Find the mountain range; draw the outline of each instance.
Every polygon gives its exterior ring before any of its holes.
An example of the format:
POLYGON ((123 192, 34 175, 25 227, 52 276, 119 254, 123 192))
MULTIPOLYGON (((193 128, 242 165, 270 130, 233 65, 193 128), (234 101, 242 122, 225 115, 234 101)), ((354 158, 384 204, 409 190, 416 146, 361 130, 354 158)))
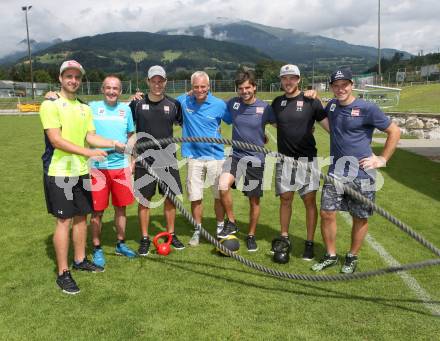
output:
MULTIPOLYGON (((295 30, 273 27, 242 20, 234 21, 218 18, 217 23, 159 31, 158 33, 170 35, 181 34, 199 36, 232 42, 255 48, 267 54, 273 59, 297 64, 304 69, 311 69, 313 62, 318 70, 329 71, 341 65, 349 66, 355 71, 360 72, 364 71, 377 62, 377 48, 373 47, 349 44, 347 42, 295 30)), ((403 53, 402 58, 410 58, 411 54, 400 50, 384 48, 380 51, 383 58, 391 59, 396 52, 403 53)))
MULTIPOLYGON (((37 44, 33 48, 33 61, 36 68, 56 69, 64 59, 78 59, 88 69, 98 69, 106 73, 123 73, 132 77, 137 66, 141 71, 154 64, 163 64, 171 74, 181 72, 191 72, 197 69, 205 69, 226 75, 233 73, 241 65, 253 66, 263 59, 269 59, 297 64, 305 73, 313 68, 321 72, 327 72, 342 65, 352 68, 354 72, 364 72, 377 63, 377 49, 373 47, 353 45, 346 42, 294 30, 267 26, 247 21, 214 20, 214 23, 210 24, 160 31, 156 33, 142 32, 116 32, 78 38, 68 41, 57 40, 49 43, 40 43, 44 48, 37 50, 37 44)), ((22 55, 8 56, 0 60, 0 64, 26 62, 27 53, 23 51, 22 55)), ((411 57, 409 53, 393 49, 381 49, 382 56, 389 59, 397 52, 401 52, 404 59, 411 57)))

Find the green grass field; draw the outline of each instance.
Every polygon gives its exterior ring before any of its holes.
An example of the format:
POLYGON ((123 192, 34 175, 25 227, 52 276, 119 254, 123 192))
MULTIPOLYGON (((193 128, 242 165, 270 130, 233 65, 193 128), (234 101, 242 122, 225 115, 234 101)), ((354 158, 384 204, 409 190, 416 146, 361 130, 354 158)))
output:
POLYGON ((407 87, 404 87, 401 92, 400 101, 396 107, 392 107, 386 110, 389 111, 404 112, 425 113, 440 113, 440 84, 431 84, 427 85, 419 85, 407 87))
MULTIPOLYGON (((2 340, 102 340, 126 339, 131 340, 368 340, 435 340, 440 333, 440 321, 423 299, 417 296, 396 274, 355 281, 330 283, 281 280, 252 270, 229 258, 218 256, 206 242, 195 248, 187 248, 164 257, 153 254, 147 257, 129 260, 113 255, 115 237, 110 210, 105 216, 103 246, 107 261, 106 272, 99 274, 73 273, 82 293, 75 296, 63 295, 55 283, 55 262, 52 241, 55 220, 46 213, 42 184, 42 166, 40 158, 43 150, 43 132, 37 116, 25 117, 0 117, 0 139, 2 147, 0 226, 1 230, 2 260, 0 264, 0 335, 2 340)), ((439 222, 440 202, 440 164, 399 149, 383 173, 386 182, 376 198, 379 204, 410 225, 435 245, 440 246, 439 222)), ((294 246, 291 262, 285 265, 274 264, 268 252, 272 238, 278 234, 278 200, 272 191, 267 191, 262 200, 262 213, 257 232, 259 251, 249 255, 244 244, 248 213, 248 203, 240 193, 234 192, 234 206, 240 227, 241 255, 270 267, 296 273, 311 274, 310 264, 301 259, 305 234, 304 208, 299 199, 295 200, 290 233, 294 246)), ((407 263, 435 257, 431 253, 376 214, 371 220, 370 233, 398 262, 407 263)), ((410 272, 430 297, 430 305, 440 310, 440 270, 438 266, 410 272)), ((385 267, 385 261, 366 243, 360 255, 359 272, 385 267)), ((135 204, 128 209, 127 243, 135 249, 139 238, 135 204)), ((342 257, 349 244, 349 226, 341 216, 338 221, 338 251, 342 257)), ((204 227, 213 233, 215 225, 210 192, 206 190, 204 227)), ((176 231, 186 244, 192 233, 190 224, 178 214, 176 231)), ((150 231, 153 235, 163 230, 164 219, 160 209, 154 209, 150 231)), ((318 129, 316 133, 320 155, 328 155, 328 136, 318 129)), ((316 239, 318 257, 322 255, 324 248, 318 228, 316 239)), ((230 137, 230 128, 224 127, 224 136, 230 137)), ((325 273, 336 274, 339 268, 332 268, 325 273)), ((271 141, 268 148, 275 149, 275 143, 271 141)), ((275 135, 274 129, 270 127, 270 133, 275 135)), ((183 204, 189 207, 186 197, 183 204)))
MULTIPOLYGON (((418 113, 432 113, 436 114, 440 113, 440 103, 439 99, 440 93, 440 84, 430 84, 428 85, 416 85, 403 88, 401 92, 400 101, 397 106, 390 107, 383 109, 387 112, 418 113)), ((6 99, 0 99, 0 109, 16 109, 17 100, 8 98, 6 99)), ((270 101, 281 94, 281 92, 263 92, 258 93, 258 97, 265 100, 270 101)), ((232 92, 227 92, 223 93, 215 93, 215 95, 226 100, 237 95, 232 92)), ((103 97, 100 95, 91 95, 89 96, 81 96, 85 101, 99 100, 103 97)), ((331 98, 334 96, 329 92, 323 92, 318 94, 322 98, 331 98)), ((173 59, 174 55, 170 52, 166 50, 165 57, 173 59)), ((127 100, 131 96, 126 94, 121 97, 123 100, 127 100)), ((41 102, 44 98, 38 97, 35 102, 41 102)), ((169 94, 172 96, 177 96, 181 93, 169 94)))

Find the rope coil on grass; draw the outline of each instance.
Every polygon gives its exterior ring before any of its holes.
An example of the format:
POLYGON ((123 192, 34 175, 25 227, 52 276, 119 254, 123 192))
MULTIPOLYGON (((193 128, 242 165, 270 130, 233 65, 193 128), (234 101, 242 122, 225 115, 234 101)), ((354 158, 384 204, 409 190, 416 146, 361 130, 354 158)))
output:
MULTIPOLYGON (((424 261, 379 269, 365 272, 358 272, 350 274, 318 275, 296 274, 273 269, 249 260, 231 251, 218 242, 211 234, 200 225, 198 226, 191 214, 183 207, 183 205, 169 189, 166 183, 157 175, 149 164, 143 158, 139 161, 149 174, 157 180, 159 185, 166 195, 174 204, 183 215, 195 228, 199 228, 202 236, 209 242, 226 254, 244 265, 272 276, 294 280, 317 281, 343 281, 366 278, 381 275, 403 271, 417 269, 440 264, 440 258, 426 260, 424 261)), ((136 147, 137 151, 144 150, 154 147, 168 145, 172 143, 192 142, 201 143, 209 143, 226 144, 234 147, 263 153, 281 159, 287 159, 292 160, 294 168, 298 167, 298 161, 284 155, 256 145, 239 141, 221 138, 195 137, 172 137, 143 142, 138 143, 136 147)), ((348 186, 327 175, 320 173, 320 178, 335 185, 341 186, 346 193, 371 208, 436 255, 440 257, 440 250, 435 246, 407 225, 376 204, 348 186)))

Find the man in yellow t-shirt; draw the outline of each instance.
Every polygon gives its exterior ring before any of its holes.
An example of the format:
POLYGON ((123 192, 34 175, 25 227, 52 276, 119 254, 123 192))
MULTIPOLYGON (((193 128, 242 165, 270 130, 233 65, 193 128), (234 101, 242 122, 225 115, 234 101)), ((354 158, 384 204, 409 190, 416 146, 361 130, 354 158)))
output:
POLYGON ((60 97, 53 101, 44 101, 40 108, 40 117, 44 129, 46 148, 42 157, 44 172, 44 188, 48 212, 56 217, 56 225, 53 240, 55 249, 58 271, 57 283, 64 293, 75 294, 80 292, 68 269, 68 257, 70 226, 72 223, 72 238, 74 246, 74 256, 73 269, 94 272, 100 272, 104 269, 88 261, 85 254, 85 250, 87 234, 86 216, 93 211, 87 159, 105 157, 108 153, 100 149, 89 149, 84 142, 95 147, 123 149, 125 146, 119 142, 106 139, 95 134, 95 128, 93 123, 91 109, 77 99, 76 95, 85 72, 83 67, 77 62, 72 59, 61 64, 59 79, 61 86, 60 97))

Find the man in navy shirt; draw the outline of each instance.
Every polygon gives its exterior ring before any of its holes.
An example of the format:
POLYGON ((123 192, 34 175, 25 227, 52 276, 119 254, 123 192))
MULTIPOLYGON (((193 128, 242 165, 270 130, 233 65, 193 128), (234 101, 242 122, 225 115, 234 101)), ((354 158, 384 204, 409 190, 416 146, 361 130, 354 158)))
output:
MULTIPOLYGON (((228 218, 222 231, 218 233, 218 238, 224 238, 238 231, 235 221, 232 204, 231 187, 244 176, 243 192, 249 199, 250 210, 248 235, 246 240, 248 251, 257 251, 257 245, 255 237, 257 223, 260 213, 260 198, 263 194, 262 185, 263 179, 265 155, 257 152, 239 149, 234 146, 232 155, 224 165, 224 171, 220 177, 219 184, 221 200, 228 218)), ((264 146, 265 138, 264 130, 267 123, 274 123, 275 119, 272 109, 267 103, 256 98, 256 82, 254 73, 250 71, 240 71, 237 75, 235 82, 239 96, 231 99, 227 102, 228 112, 225 121, 233 124, 232 139, 238 141, 246 142, 260 146, 264 146)))
MULTIPOLYGON (((375 198, 375 169, 385 167, 394 152, 400 137, 400 129, 373 103, 355 98, 352 93, 353 87, 352 74, 350 70, 340 69, 332 73, 330 84, 335 97, 327 105, 325 110, 328 116, 330 128, 330 154, 333 158, 328 174, 346 185, 352 187, 373 202, 375 198), (370 145, 375 127, 388 135, 381 155, 377 156, 373 153, 370 145)), ((321 230, 326 247, 326 253, 320 261, 311 267, 313 271, 320 271, 339 262, 336 252, 336 211, 348 211, 353 218, 351 245, 350 251, 346 254, 345 261, 341 269, 341 273, 354 273, 358 262, 358 253, 368 230, 368 218, 373 212, 371 207, 361 203, 343 193, 341 188, 330 183, 324 183, 321 201, 321 230)))
MULTIPOLYGON (((135 99, 130 104, 136 128, 137 142, 173 137, 173 124, 182 124, 182 116, 180 103, 174 99, 164 95, 167 81, 165 70, 160 66, 156 65, 149 68, 147 81, 150 91, 141 99, 135 99)), ((156 181, 137 160, 134 177, 135 181, 134 186, 135 193, 139 202, 138 207, 138 214, 141 236, 138 252, 140 256, 148 256, 151 241, 148 234, 151 200, 158 186, 156 181)), ((140 155, 164 181, 167 185, 169 190, 178 196, 183 192, 176 157, 176 147, 174 143, 170 145, 154 148, 146 151, 138 150, 139 153, 147 153, 140 155)), ((174 204, 167 196, 164 201, 164 215, 166 219, 167 231, 172 234, 172 244, 174 248, 180 250, 186 248, 175 234, 175 223, 176 209, 174 204)), ((165 195, 163 191, 159 186, 159 194, 165 195)))

